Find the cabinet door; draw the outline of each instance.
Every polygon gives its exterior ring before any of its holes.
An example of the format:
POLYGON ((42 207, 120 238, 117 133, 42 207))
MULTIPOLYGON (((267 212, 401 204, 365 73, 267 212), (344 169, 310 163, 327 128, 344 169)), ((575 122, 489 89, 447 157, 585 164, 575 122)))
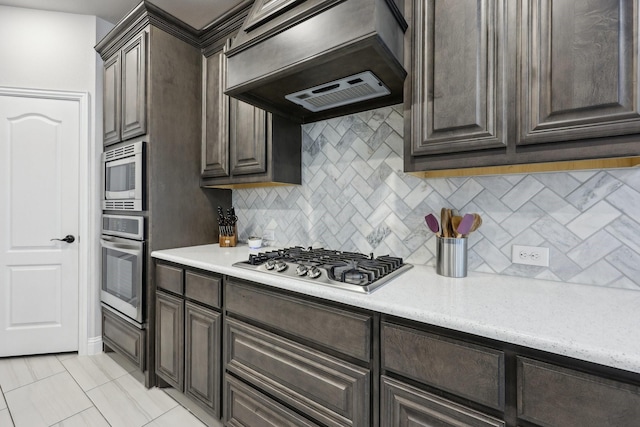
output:
POLYGON ((229 140, 231 155, 231 175, 244 175, 262 173, 266 172, 267 168, 267 146, 270 142, 266 137, 271 133, 267 131, 267 123, 268 115, 265 111, 246 103, 232 98, 230 101, 230 131, 229 140))
POLYGON ((185 393, 211 410, 216 417, 220 419, 221 413, 220 407, 221 401, 221 395, 220 391, 221 385, 221 315, 212 310, 206 309, 190 302, 185 302, 185 393))
POLYGON ((226 58, 222 50, 204 59, 204 67, 205 91, 203 102, 204 117, 202 149, 202 178, 229 177, 229 142, 228 138, 229 120, 229 106, 230 98, 223 93, 226 83, 226 58))
POLYGON ((620 135, 640 132, 640 105, 638 81, 638 37, 637 0, 529 0, 522 3, 521 18, 521 62, 519 144, 532 144, 620 135))
POLYGON ((156 297, 156 374, 178 390, 183 390, 184 344, 184 301, 180 298, 169 295, 162 292, 157 292, 156 297))
POLYGON ((121 112, 121 57, 119 52, 104 62, 103 83, 103 142, 104 146, 120 142, 121 124, 120 116, 121 112))
POLYGON ((385 426, 406 427, 444 427, 448 426, 455 427, 467 426, 472 427, 501 427, 506 426, 504 422, 479 412, 423 391, 388 377, 383 376, 381 380, 382 384, 381 395, 381 425, 385 426))
POLYGON ((122 127, 122 141, 146 133, 146 32, 143 32, 126 44, 122 49, 122 127))
POLYGON ((505 2, 501 0, 426 0, 414 2, 413 29, 411 128, 411 154, 415 156, 456 152, 506 146, 507 136, 505 114, 507 98, 504 67, 506 45, 504 41, 505 2))

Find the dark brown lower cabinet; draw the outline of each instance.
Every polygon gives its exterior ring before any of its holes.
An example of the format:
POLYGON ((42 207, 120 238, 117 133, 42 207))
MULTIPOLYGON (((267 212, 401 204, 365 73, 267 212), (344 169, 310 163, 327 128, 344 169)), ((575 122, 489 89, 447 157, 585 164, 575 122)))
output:
POLYGON ((364 427, 378 426, 375 410, 376 401, 374 370, 377 357, 374 352, 373 339, 374 316, 369 312, 335 304, 313 301, 309 298, 233 278, 226 278, 224 289, 225 324, 224 353, 226 394, 225 422, 232 426, 258 427, 269 425, 250 413, 250 409, 274 411, 287 420, 283 425, 308 425, 364 427), (238 390, 236 379, 246 386, 238 390), (311 420, 296 424, 297 419, 311 420))
POLYGON ((444 427, 448 426, 455 427, 503 427, 507 425, 502 421, 465 407, 391 378, 384 376, 381 379, 381 425, 399 427, 424 427, 433 426, 444 427))
POLYGON ((222 416, 221 403, 221 348, 222 314, 213 308, 219 308, 221 285, 221 276, 205 274, 182 269, 172 265, 156 264, 156 281, 159 288, 156 292, 156 375, 165 382, 183 393, 218 420, 222 416), (165 289, 184 294, 175 294, 164 291, 165 289))
MULTIPOLYGON (((640 426, 640 375, 421 323, 311 298, 231 277, 222 276, 172 264, 159 264, 156 271, 156 374, 230 427, 541 427, 640 426)), ((123 347, 134 361, 139 360, 144 331, 131 330, 122 319, 103 311, 104 343, 123 347)))
POLYGON ((122 355, 141 369, 144 370, 146 357, 145 353, 146 337, 146 331, 125 320, 113 310, 103 306, 102 309, 102 322, 103 340, 104 344, 122 355))
POLYGON ((456 332, 395 318, 384 317, 381 326, 381 396, 380 400, 381 426, 496 426, 587 427, 640 426, 640 375, 611 369, 593 364, 456 332))
POLYGON ((368 369, 357 366, 300 344, 227 317, 226 326, 225 358, 227 370, 283 402, 327 426, 369 426, 370 420, 369 398, 371 383, 370 373, 368 369))
POLYGON ((640 425, 640 387, 619 382, 526 358, 518 357, 518 418, 544 426, 580 427, 635 426, 640 425))

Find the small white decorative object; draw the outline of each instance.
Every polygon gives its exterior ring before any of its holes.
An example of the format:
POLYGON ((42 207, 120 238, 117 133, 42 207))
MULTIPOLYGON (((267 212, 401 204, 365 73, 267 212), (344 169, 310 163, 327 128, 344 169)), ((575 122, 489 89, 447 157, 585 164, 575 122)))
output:
POLYGON ((256 249, 261 247, 262 245, 262 238, 258 237, 253 237, 253 236, 248 238, 248 244, 250 249, 256 249))

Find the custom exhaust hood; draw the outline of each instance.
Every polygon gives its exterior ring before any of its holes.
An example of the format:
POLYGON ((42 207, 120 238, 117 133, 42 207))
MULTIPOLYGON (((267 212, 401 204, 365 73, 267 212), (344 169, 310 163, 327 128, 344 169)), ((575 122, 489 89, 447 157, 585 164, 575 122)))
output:
POLYGON ((402 102, 404 80, 407 74, 403 66, 404 33, 407 26, 400 7, 402 0, 256 0, 242 28, 225 52, 227 59, 227 79, 226 94, 269 111, 302 123, 320 120, 402 102))

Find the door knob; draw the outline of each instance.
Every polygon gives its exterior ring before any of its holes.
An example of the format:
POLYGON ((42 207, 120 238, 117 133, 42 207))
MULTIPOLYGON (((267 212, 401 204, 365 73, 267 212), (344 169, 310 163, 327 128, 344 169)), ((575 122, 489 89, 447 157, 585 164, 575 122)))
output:
POLYGON ((75 237, 72 235, 68 235, 61 239, 59 239, 55 238, 50 240, 52 241, 56 240, 57 241, 62 241, 68 243, 72 243, 75 241, 75 237))

